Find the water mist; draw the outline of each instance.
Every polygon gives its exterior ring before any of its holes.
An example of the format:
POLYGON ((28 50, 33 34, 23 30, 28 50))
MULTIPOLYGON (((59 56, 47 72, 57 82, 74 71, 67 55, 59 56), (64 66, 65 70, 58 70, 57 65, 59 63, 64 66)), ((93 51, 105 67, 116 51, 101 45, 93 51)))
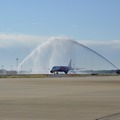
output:
POLYGON ((59 38, 55 38, 57 39, 53 39, 46 41, 38 46, 35 50, 26 57, 19 65, 18 70, 19 68, 19 73, 36 74, 50 73, 49 71, 53 66, 68 65, 68 64, 71 58, 72 62, 72 67, 76 68, 79 71, 81 68, 85 70, 113 70, 117 69, 117 67, 104 57, 93 50, 73 40, 69 39, 59 38))

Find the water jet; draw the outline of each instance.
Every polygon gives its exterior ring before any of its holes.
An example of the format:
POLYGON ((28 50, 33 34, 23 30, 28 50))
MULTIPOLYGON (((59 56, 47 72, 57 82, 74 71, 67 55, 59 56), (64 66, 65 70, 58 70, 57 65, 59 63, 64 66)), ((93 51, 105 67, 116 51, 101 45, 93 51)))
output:
MULTIPOLYGON (((54 66, 65 65, 67 65, 69 60, 72 59, 73 67, 78 68, 84 68, 84 71, 88 71, 93 70, 91 71, 108 70, 118 70, 118 69, 114 64, 104 57, 95 51, 82 44, 78 43, 78 42, 71 39, 61 38, 55 38, 48 40, 41 44, 34 50, 20 63, 18 67, 19 73, 39 74, 46 74, 50 73, 50 69, 54 66)), ((79 69, 77 73, 81 73, 79 69)))

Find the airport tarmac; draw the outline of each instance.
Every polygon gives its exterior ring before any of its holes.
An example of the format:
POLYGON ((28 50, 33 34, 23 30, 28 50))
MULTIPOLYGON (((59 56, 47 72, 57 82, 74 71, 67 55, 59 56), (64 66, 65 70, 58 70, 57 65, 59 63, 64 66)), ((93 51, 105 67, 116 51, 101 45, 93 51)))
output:
POLYGON ((99 118, 112 114, 119 113, 120 111, 120 76, 85 76, 83 77, 71 77, 43 78, 7 78, 5 79, 1 78, 0 81, 0 120, 96 120, 94 119, 99 118))

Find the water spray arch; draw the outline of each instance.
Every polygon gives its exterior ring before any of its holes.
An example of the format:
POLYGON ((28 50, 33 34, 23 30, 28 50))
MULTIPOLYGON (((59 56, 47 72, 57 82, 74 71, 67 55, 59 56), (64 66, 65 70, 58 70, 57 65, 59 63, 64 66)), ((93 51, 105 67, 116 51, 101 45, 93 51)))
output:
POLYGON ((68 65, 68 64, 71 58, 72 60, 72 67, 78 70, 77 72, 80 73, 81 70, 79 69, 82 69, 82 71, 87 71, 94 70, 92 71, 105 70, 114 70, 119 69, 114 64, 104 57, 95 51, 91 49, 86 46, 75 41, 70 39, 60 38, 54 38, 56 39, 51 39, 45 42, 40 45, 32 52, 20 63, 18 69, 20 74, 21 73, 40 74, 45 73, 49 73, 50 70, 53 66, 58 65, 68 65))

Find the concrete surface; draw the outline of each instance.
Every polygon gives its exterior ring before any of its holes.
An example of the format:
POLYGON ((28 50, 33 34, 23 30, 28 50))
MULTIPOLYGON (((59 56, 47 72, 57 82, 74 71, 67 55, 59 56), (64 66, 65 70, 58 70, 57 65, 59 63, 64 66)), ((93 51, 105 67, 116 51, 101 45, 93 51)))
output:
POLYGON ((100 76, 96 77, 94 76, 88 77, 70 77, 62 78, 64 77, 58 78, 24 78, 0 79, 0 120, 94 120, 101 117, 120 112, 120 76, 100 76))

